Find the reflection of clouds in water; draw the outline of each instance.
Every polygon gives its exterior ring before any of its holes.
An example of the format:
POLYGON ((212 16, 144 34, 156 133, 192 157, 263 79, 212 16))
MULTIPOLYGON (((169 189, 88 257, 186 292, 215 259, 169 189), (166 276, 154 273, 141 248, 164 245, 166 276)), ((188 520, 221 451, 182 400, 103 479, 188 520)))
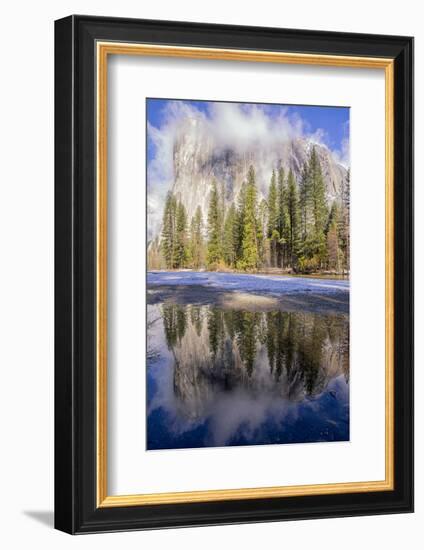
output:
POLYGON ((246 391, 238 390, 232 392, 219 394, 206 408, 204 416, 197 418, 189 418, 181 410, 173 389, 172 369, 160 368, 156 364, 154 376, 158 389, 148 408, 149 415, 156 409, 164 409, 168 415, 168 429, 175 436, 180 435, 208 422, 209 432, 208 439, 204 445, 217 446, 223 446, 237 434, 240 434, 247 439, 257 432, 267 419, 273 418, 277 421, 283 421, 286 415, 297 416, 297 406, 281 400, 277 400, 271 396, 264 396, 259 399, 252 398, 246 391))
MULTIPOLYGON (((338 350, 340 334, 333 331, 329 333, 335 341, 331 343, 326 326, 332 320, 326 319, 323 330, 320 320, 322 357, 308 396, 305 387, 308 383, 298 365, 298 355, 290 368, 293 372, 286 372, 286 365, 277 377, 276 370, 270 370, 269 349, 265 344, 267 340, 265 326, 271 327, 273 332, 293 331, 294 322, 284 327, 278 314, 269 314, 268 321, 266 315, 235 312, 244 330, 249 319, 255 319, 257 345, 251 373, 247 374, 239 352, 243 342, 234 345, 235 335, 229 338, 227 325, 212 325, 211 320, 220 321, 220 312, 215 308, 182 308, 171 306, 167 335, 163 323, 157 323, 152 327, 150 337, 160 351, 160 357, 148 366, 150 383, 148 410, 149 419, 155 412, 165 415, 161 428, 167 432, 171 443, 159 448, 172 448, 176 442, 197 430, 197 442, 181 446, 220 446, 235 444, 291 442, 293 438, 290 431, 298 421, 315 422, 317 418, 323 424, 338 430, 343 422, 348 427, 348 387, 343 370, 343 355, 338 350), (211 349, 211 334, 224 333, 220 340, 214 340, 215 352, 211 349)), ((162 306, 149 306, 149 319, 166 313, 162 306)), ((314 323, 310 320, 299 328, 314 335, 317 330, 314 323)), ((314 440, 326 440, 326 436, 319 433, 314 440)), ((290 347, 290 341, 285 341, 285 345, 290 347)))
POLYGON ((224 446, 234 437, 238 434, 248 440, 254 438, 258 431, 270 417, 281 422, 287 415, 291 413, 291 409, 295 408, 288 403, 281 400, 276 401, 270 396, 266 399, 252 399, 246 392, 236 392, 236 393, 220 398, 215 405, 215 409, 211 418, 211 445, 216 446, 224 446))
MULTIPOLYGON (((178 400, 173 393, 172 372, 168 369, 159 369, 155 375, 158 385, 158 391, 149 407, 149 414, 156 409, 164 408, 168 415, 167 422, 169 431, 174 436, 180 436, 185 433, 193 430, 207 422, 208 428, 204 446, 225 446, 236 437, 247 440, 261 440, 266 444, 266 424, 272 422, 283 432, 285 428, 285 422, 289 427, 298 420, 301 416, 310 415, 320 416, 323 422, 336 426, 340 423, 327 414, 325 405, 323 406, 320 398, 307 400, 301 403, 292 403, 287 400, 275 398, 271 395, 263 396, 259 399, 254 398, 245 391, 239 390, 229 393, 222 393, 210 405, 203 418, 189 418, 180 411, 178 400)), ((340 377, 329 384, 327 391, 336 391, 340 400, 345 402, 348 390, 341 374, 340 377)), ((346 401, 345 408, 349 407, 346 401)))
MULTIPOLYGON (((285 429, 284 425, 292 426, 301 416, 310 414, 318 415, 328 423, 335 425, 339 423, 333 419, 327 417, 326 409, 323 405, 320 398, 308 400, 301 403, 292 403, 286 400, 276 399, 270 396, 266 399, 252 399, 248 394, 240 392, 220 399, 215 405, 215 410, 212 414, 211 421, 211 441, 208 443, 212 446, 224 446, 237 435, 247 440, 262 440, 266 443, 266 424, 272 421, 281 430, 285 429)), ((331 386, 339 386, 346 397, 346 385, 341 379, 332 381, 331 386)))

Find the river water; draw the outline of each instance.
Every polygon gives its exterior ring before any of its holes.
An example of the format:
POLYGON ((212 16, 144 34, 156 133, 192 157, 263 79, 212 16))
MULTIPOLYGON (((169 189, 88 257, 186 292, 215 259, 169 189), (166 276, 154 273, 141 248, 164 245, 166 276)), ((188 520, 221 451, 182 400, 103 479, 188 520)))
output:
POLYGON ((168 296, 163 300, 157 299, 147 307, 147 450, 247 445, 328 442, 349 440, 349 317, 345 313, 329 312, 287 311, 280 307, 237 307, 237 300, 226 307, 222 302, 202 304, 185 299, 183 303, 177 303, 168 296))

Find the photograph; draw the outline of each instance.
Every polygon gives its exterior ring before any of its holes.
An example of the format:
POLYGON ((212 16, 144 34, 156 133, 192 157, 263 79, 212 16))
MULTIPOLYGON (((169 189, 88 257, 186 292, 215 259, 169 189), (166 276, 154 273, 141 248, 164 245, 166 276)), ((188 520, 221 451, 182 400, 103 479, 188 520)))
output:
POLYGON ((349 148, 350 106, 295 105, 184 99, 146 98, 146 252, 147 262, 146 285, 146 364, 147 450, 153 450, 350 441, 349 375, 350 195, 351 182, 349 148))

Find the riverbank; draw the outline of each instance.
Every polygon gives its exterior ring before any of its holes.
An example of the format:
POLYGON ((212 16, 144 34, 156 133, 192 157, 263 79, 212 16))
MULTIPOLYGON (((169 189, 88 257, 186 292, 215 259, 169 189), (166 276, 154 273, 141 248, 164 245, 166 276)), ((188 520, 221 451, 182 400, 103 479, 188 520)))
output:
POLYGON ((331 272, 301 273, 296 273, 276 268, 261 269, 260 271, 253 272, 249 272, 228 268, 211 271, 204 270, 198 271, 190 268, 174 269, 167 270, 163 269, 152 269, 148 268, 148 273, 210 273, 259 276, 263 275, 270 276, 296 278, 317 279, 349 281, 349 275, 331 272))

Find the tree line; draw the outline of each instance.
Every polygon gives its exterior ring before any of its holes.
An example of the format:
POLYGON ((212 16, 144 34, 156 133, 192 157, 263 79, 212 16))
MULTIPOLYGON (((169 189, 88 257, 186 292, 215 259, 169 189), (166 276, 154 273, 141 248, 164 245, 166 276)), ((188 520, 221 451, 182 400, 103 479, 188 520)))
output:
POLYGON ((249 271, 272 268, 302 273, 326 271, 349 273, 350 175, 343 181, 340 196, 330 204, 326 197, 325 183, 320 162, 316 150, 312 148, 310 155, 303 167, 299 182, 291 169, 286 173, 282 166, 272 172, 266 199, 259 200, 254 165, 249 167, 246 181, 242 185, 236 201, 226 206, 224 198, 224 190, 213 181, 208 206, 207 219, 203 220, 201 208, 197 208, 193 217, 189 220, 184 206, 170 191, 166 198, 162 227, 160 250, 166 269, 193 268, 206 268, 211 270, 226 269, 249 271))

